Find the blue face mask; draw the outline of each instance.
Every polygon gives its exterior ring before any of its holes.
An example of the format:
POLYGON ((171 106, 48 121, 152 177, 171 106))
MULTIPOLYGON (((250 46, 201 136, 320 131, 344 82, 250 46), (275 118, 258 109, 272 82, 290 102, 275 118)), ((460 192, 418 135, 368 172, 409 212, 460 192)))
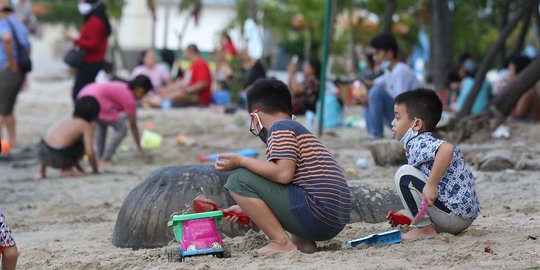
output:
POLYGON ((408 129, 407 131, 400 140, 400 143, 403 145, 404 149, 407 149, 407 144, 410 140, 418 135, 418 131, 413 130, 414 124, 413 122, 413 126, 408 129))
POLYGON ((390 61, 386 61, 388 60, 384 61, 380 64, 380 68, 383 72, 384 71, 388 69, 390 65, 390 61))
POLYGON ((363 71, 366 69, 368 65, 366 61, 362 60, 363 61, 360 61, 358 65, 360 70, 363 71))

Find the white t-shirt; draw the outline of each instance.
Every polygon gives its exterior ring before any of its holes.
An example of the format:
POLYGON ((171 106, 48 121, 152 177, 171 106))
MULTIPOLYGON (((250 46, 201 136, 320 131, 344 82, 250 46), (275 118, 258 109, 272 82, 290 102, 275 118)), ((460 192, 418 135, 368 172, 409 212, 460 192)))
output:
POLYGON ((402 62, 398 62, 392 70, 385 71, 384 78, 387 92, 394 98, 400 94, 407 91, 422 87, 411 68, 402 62))
POLYGON ((131 79, 132 79, 139 75, 146 75, 151 81, 154 88, 154 89, 158 89, 162 87, 169 79, 169 73, 167 69, 168 68, 161 64, 155 64, 153 68, 149 70, 146 66, 142 65, 135 67, 131 75, 131 79))

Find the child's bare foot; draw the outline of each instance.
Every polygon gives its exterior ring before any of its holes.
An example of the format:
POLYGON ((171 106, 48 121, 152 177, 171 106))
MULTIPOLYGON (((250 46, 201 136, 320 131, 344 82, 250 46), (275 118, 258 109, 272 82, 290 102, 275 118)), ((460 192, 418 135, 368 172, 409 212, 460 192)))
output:
POLYGON ((293 242, 291 240, 287 239, 287 243, 283 245, 277 243, 273 241, 269 241, 271 242, 265 246, 261 248, 257 251, 259 254, 264 255, 279 252, 287 252, 297 250, 297 248, 293 242))
POLYGON ((416 239, 420 237, 434 236, 438 233, 432 225, 428 225, 428 226, 420 228, 416 228, 404 234, 403 235, 402 237, 404 241, 408 241, 416 239))
POLYGON ((40 173, 39 173, 33 178, 36 180, 41 180, 46 178, 45 175, 44 175, 40 173))
POLYGON ((64 170, 66 171, 61 171, 60 176, 61 177, 75 177, 85 175, 82 173, 77 171, 69 170, 64 170))
POLYGON ((305 253, 314 253, 317 249, 317 245, 315 241, 309 241, 296 236, 291 234, 291 239, 298 249, 299 250, 305 253))
POLYGON ((111 161, 109 160, 100 160, 102 159, 98 160, 98 166, 101 167, 106 167, 111 165, 111 161))

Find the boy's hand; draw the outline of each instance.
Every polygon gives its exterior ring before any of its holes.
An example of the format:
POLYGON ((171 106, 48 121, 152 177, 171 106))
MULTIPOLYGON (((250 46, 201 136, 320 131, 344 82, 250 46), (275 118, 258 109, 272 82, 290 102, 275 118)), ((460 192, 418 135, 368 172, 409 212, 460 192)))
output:
POLYGON ((240 163, 242 156, 237 155, 233 154, 220 154, 222 155, 218 155, 217 160, 215 164, 215 168, 219 171, 230 171, 236 169, 240 167, 240 163))
MULTIPOLYGON (((244 213, 242 209, 238 206, 240 205, 234 205, 222 210, 224 214, 225 213, 244 213)), ((239 218, 238 216, 233 215, 229 215, 223 218, 231 222, 238 222, 239 218)))
POLYGON ((428 181, 423 190, 423 195, 424 197, 427 201, 429 206, 432 206, 437 198, 438 196, 438 185, 429 184, 431 183, 428 181))

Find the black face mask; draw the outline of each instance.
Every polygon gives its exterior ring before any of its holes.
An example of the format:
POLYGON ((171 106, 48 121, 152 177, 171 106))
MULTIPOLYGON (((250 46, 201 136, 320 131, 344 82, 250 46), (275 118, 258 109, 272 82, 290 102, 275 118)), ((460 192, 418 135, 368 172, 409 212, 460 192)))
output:
POLYGON ((259 132, 257 136, 261 139, 262 142, 263 140, 263 143, 267 144, 267 130, 263 127, 259 132))

